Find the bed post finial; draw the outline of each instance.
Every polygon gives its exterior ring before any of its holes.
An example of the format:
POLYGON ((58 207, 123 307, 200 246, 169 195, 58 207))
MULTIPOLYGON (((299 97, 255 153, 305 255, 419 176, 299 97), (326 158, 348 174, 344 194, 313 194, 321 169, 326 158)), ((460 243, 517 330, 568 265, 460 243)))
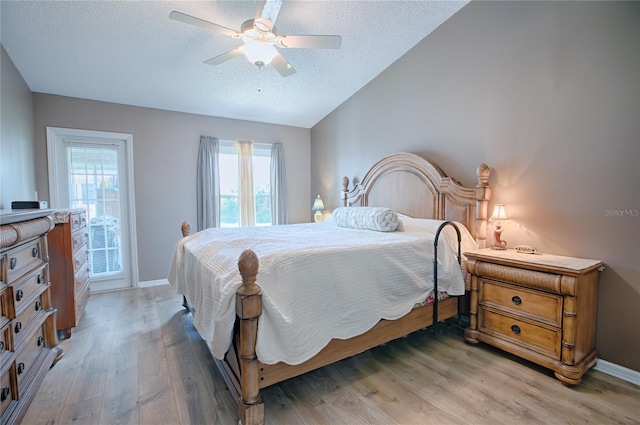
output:
POLYGON ((349 178, 346 176, 344 176, 342 181, 343 187, 342 192, 343 190, 343 205, 344 207, 348 206, 347 203, 347 195, 349 183, 349 178))
POLYGON ((477 169, 477 173, 478 183, 475 188, 476 210, 476 238, 479 248, 486 248, 486 235, 488 215, 488 201, 491 197, 491 189, 488 183, 490 175, 490 167, 484 163, 481 163, 477 169))
POLYGON ((189 236, 191 232, 191 226, 189 222, 188 221, 184 221, 181 226, 181 230, 183 237, 189 236))
POLYGON ((259 266, 259 261, 257 256, 254 251, 247 249, 242 252, 238 260, 238 266, 242 279, 242 285, 237 292, 241 295, 254 295, 260 293, 260 288, 255 284, 259 266))
POLYGON ((477 174, 478 180, 479 185, 488 185, 488 182, 490 174, 490 168, 484 163, 483 163, 478 166, 477 170, 477 174))

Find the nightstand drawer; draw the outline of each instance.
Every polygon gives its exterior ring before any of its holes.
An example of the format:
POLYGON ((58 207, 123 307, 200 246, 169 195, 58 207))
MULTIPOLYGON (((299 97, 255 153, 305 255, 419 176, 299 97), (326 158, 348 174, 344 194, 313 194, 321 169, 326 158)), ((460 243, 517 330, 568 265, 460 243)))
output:
POLYGON ((562 323, 562 306, 563 300, 562 296, 539 291, 532 290, 486 279, 481 279, 479 287, 479 304, 501 309, 503 308, 523 317, 527 317, 536 320, 555 326, 560 327, 562 323))
POLYGON ((561 330, 532 323, 504 313, 484 307, 480 307, 478 317, 478 327, 481 332, 510 340, 531 350, 536 351, 556 359, 560 359, 561 330))

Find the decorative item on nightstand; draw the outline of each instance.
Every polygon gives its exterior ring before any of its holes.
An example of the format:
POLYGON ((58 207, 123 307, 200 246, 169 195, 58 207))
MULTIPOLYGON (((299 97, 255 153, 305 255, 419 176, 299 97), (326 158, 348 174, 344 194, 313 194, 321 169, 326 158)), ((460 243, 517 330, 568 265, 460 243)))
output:
POLYGON ((501 225, 501 221, 508 219, 505 208, 505 204, 496 204, 492 215, 489 220, 496 222, 496 227, 494 231, 494 245, 490 247, 495 250, 505 250, 507 246, 507 242, 501 239, 501 235, 504 229, 502 229, 501 225))
POLYGON ((318 223, 322 221, 322 211, 326 209, 325 208, 322 199, 321 200, 319 193, 314 201, 314 203, 312 207, 312 211, 316 211, 314 215, 314 220, 317 224, 318 223))

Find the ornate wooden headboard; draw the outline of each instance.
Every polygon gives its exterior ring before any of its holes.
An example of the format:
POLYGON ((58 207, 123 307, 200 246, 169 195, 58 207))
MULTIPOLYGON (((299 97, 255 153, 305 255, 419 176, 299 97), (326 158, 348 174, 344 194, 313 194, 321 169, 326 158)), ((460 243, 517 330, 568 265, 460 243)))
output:
POLYGON ((488 201, 491 195, 491 189, 488 184, 490 169, 486 164, 482 164, 477 168, 478 183, 475 187, 467 188, 445 175, 440 168, 427 160, 413 153, 393 153, 379 160, 365 175, 362 181, 349 190, 349 178, 343 177, 343 206, 382 206, 392 208, 397 212, 416 218, 427 218, 458 221, 466 226, 481 248, 486 247, 486 230, 488 215, 488 201))

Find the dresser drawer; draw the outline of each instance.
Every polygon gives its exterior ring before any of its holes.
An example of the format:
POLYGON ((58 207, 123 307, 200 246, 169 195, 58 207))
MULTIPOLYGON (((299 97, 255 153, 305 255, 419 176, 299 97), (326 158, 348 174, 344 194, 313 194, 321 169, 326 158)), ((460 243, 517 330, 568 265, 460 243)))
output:
POLYGON ((29 340, 21 351, 17 354, 16 361, 16 372, 19 391, 23 380, 30 375, 31 368, 42 352, 45 350, 46 346, 43 329, 41 326, 34 335, 29 340))
POLYGON ((11 291, 9 290, 7 285, 0 283, 0 325, 1 327, 5 320, 9 320, 9 311, 11 311, 10 305, 12 305, 12 300, 10 299, 11 295, 11 291))
POLYGON ((34 293, 43 291, 43 284, 45 284, 45 280, 46 264, 43 264, 41 268, 29 274, 24 280, 12 285, 15 310, 16 314, 23 309, 22 305, 30 299, 34 293))
POLYGON ((83 228, 73 232, 72 237, 72 251, 75 252, 87 243, 88 239, 88 234, 86 228, 83 228))
POLYGON ((90 269, 88 261, 87 261, 78 269, 75 275, 75 295, 79 294, 81 289, 83 288, 89 279, 90 269))
POLYGON ((560 327, 562 322, 562 306, 563 300, 562 296, 520 287, 486 279, 481 279, 479 289, 479 303, 485 305, 500 309, 504 308, 516 314, 546 323, 555 326, 560 327))
POLYGON ((527 321, 512 315, 481 306, 478 313, 478 327, 481 332, 491 335, 506 339, 555 359, 560 359, 561 334, 561 330, 551 327, 545 326, 527 321))
POLYGON ((89 299, 90 295, 90 285, 87 283, 80 291, 76 299, 76 321, 75 325, 77 326, 79 321, 83 314, 87 303, 89 299))
POLYGON ((32 299, 28 303, 23 305, 24 309, 18 312, 16 319, 12 320, 13 335, 14 347, 18 348, 23 338, 24 333, 34 319, 43 309, 42 297, 41 295, 32 299))
POLYGON ((3 264, 0 269, 5 268, 7 279, 5 283, 9 284, 15 281, 31 269, 42 262, 41 252, 42 254, 41 238, 17 247, 8 251, 2 256, 1 260, 3 264))
POLYGON ((72 214, 71 214, 69 219, 71 224, 71 231, 74 232, 79 229, 86 227, 86 218, 85 214, 81 213, 74 213, 72 214))
POLYGON ((74 274, 79 272, 84 263, 86 263, 88 259, 88 250, 86 249, 81 249, 75 253, 74 254, 74 274))
POLYGON ((5 351, 9 351, 13 348, 10 345, 10 327, 8 323, 7 323, 5 327, 0 330, 0 357, 1 359, 4 353, 5 355, 5 351))
POLYGON ((15 395, 12 388, 11 381, 11 377, 10 370, 8 370, 0 376, 0 416, 5 412, 12 401, 16 399, 15 395))

